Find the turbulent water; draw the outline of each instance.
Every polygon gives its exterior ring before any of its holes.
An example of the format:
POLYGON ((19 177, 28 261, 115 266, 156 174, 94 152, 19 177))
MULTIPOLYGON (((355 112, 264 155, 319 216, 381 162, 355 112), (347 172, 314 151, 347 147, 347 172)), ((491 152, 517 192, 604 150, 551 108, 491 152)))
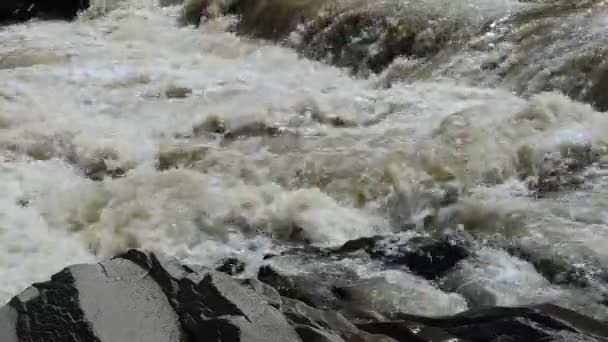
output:
MULTIPOLYGON (((425 1, 359 2, 358 6, 379 8, 400 2, 400 14, 418 10, 431 25, 416 32, 413 53, 392 50, 377 58, 390 42, 367 44, 365 53, 352 47, 329 55, 322 49, 339 29, 326 25, 314 36, 308 33, 326 16, 301 24, 285 37, 238 34, 249 27, 236 24, 234 15, 218 15, 196 27, 180 25, 181 5, 161 7, 151 1, 125 0, 109 6, 100 2, 73 22, 35 21, 0 28, 0 303, 69 264, 94 261, 136 246, 162 251, 192 262, 213 265, 224 257, 235 256, 248 262, 247 273, 255 272, 265 254, 295 245, 336 246, 356 237, 376 235, 434 235, 450 229, 467 231, 486 243, 473 260, 465 261, 443 287, 400 271, 384 271, 371 264, 343 264, 363 277, 384 276, 387 280, 373 304, 403 312, 438 315, 464 311, 480 288, 495 295, 492 301, 477 304, 516 305, 552 301, 606 319, 602 266, 608 263, 608 157, 608 117, 601 110, 602 81, 595 80, 608 34, 608 18, 600 1, 547 9, 544 3, 494 0, 425 1), (552 283, 530 263, 493 246, 514 241, 551 258, 560 258, 598 278, 585 288, 552 283), (367 61, 352 68, 354 57, 367 61), (458 41, 437 38, 452 33, 458 41)), ((307 272, 325 266, 286 260, 281 267, 290 272, 307 272)))

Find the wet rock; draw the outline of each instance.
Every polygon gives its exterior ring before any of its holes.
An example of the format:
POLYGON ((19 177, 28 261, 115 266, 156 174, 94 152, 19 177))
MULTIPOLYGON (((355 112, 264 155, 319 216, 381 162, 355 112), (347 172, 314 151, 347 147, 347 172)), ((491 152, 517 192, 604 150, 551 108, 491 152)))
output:
POLYGON ((349 241, 342 246, 331 251, 332 255, 347 254, 362 251, 375 260, 381 261, 385 267, 390 268, 405 266, 413 273, 430 280, 439 278, 454 267, 460 261, 472 255, 470 243, 464 236, 453 236, 447 235, 439 239, 422 237, 412 238, 404 242, 396 241, 378 236, 361 238, 349 241))
POLYGON ((184 87, 176 86, 169 86, 165 91, 165 96, 168 98, 181 99, 189 97, 192 93, 192 89, 184 87))
POLYGON ((333 1, 315 0, 295 1, 273 0, 255 0, 251 1, 245 0, 233 0, 231 5, 225 8, 228 12, 236 14, 240 16, 240 20, 237 26, 237 32, 241 34, 254 36, 267 39, 272 39, 277 40, 285 37, 299 25, 314 17, 320 9, 333 1))
MULTIPOLYGON (((415 317, 404 315, 404 322, 410 320, 429 326, 438 328, 465 341, 493 342, 506 341, 595 341, 605 341, 608 336, 608 327, 604 324, 566 309, 549 304, 536 306, 517 308, 489 308, 470 311, 450 317, 438 319, 415 317)), ((365 325, 359 325, 361 329, 366 330, 365 325)))
POLYGON ((513 243, 505 247, 505 250, 514 256, 530 262, 540 274, 552 283, 562 285, 571 285, 581 287, 586 287, 590 285, 590 280, 593 277, 583 268, 575 266, 576 262, 568 261, 563 257, 551 252, 550 248, 537 244, 517 244, 513 243))
MULTIPOLYGON (((20 295, 13 298, 8 306, 17 312, 16 333, 19 341, 93 341, 142 341, 159 340, 180 342, 182 337, 177 316, 158 285, 140 267, 126 260, 113 260, 94 265, 80 265, 72 266, 51 277, 50 281, 35 284, 20 295)), ((0 336, 7 334, 6 330, 0 331, 0 336)), ((6 324, 4 320, 0 325, 6 324)))
POLYGON ((597 110, 602 111, 608 111, 608 96, 605 90, 608 89, 608 67, 602 65, 603 70, 596 74, 600 74, 595 79, 586 96, 585 100, 593 105, 597 110))
POLYGON ((379 242, 384 239, 382 236, 374 236, 370 237, 364 237, 353 240, 348 241, 343 245, 335 250, 336 253, 352 253, 357 251, 362 250, 371 255, 376 254, 375 250, 379 242))
MULTIPOLYGON (((182 14, 180 18, 180 23, 183 25, 192 25, 199 26, 203 18, 212 18, 229 13, 229 8, 235 0, 185 0, 185 2, 182 0, 184 3, 182 14)), ((178 0, 163 0, 173 2, 178 0)))
POLYGON ((246 124, 227 131, 224 136, 224 141, 228 142, 233 141, 238 139, 242 139, 254 137, 262 137, 266 136, 271 137, 275 137, 281 135, 284 131, 279 127, 274 126, 261 122, 255 122, 250 124, 246 124))
POLYGON ((323 331, 309 326, 303 325, 296 325, 295 327, 297 332, 301 339, 305 342, 343 342, 344 340, 336 336, 331 335, 323 331))
POLYGON ((257 293, 262 296, 267 300, 268 304, 276 308, 280 309, 283 301, 281 296, 277 290, 269 285, 263 282, 256 279, 245 279, 241 281, 241 284, 251 289, 257 293))
POLYGON ((174 310, 180 318, 183 330, 191 341, 240 341, 247 342, 278 341, 299 341, 299 336, 277 309, 267 304, 264 298, 255 292, 243 287, 226 275, 200 267, 182 265, 176 260, 153 254, 135 250, 131 250, 125 254, 118 257, 134 262, 148 272, 150 277, 158 283, 169 300, 174 310), (267 333, 272 330, 272 334, 267 333))
POLYGON ((435 335, 446 334, 442 331, 432 335, 427 332, 420 331, 423 329, 429 329, 421 325, 414 322, 402 321, 389 321, 387 322, 375 322, 360 324, 357 326, 363 330, 372 333, 385 335, 390 337, 399 342, 419 342, 434 341, 448 342, 446 341, 455 342, 463 342, 463 341, 451 335, 446 336, 444 335, 439 338, 435 335), (419 336, 413 332, 416 331, 422 336, 419 336))
POLYGON ((229 275, 237 275, 243 272, 244 271, 246 266, 245 263, 235 258, 228 258, 222 261, 221 260, 221 265, 216 268, 217 271, 228 274, 229 275))
POLYGON ((298 333, 304 342, 329 341, 333 342, 344 341, 379 342, 389 342, 393 340, 385 336, 370 334, 357 328, 356 326, 341 314, 335 311, 325 311, 314 308, 296 300, 286 299, 282 311, 296 329, 298 333))
POLYGON ((193 25, 197 26, 201 24, 201 19, 204 10, 208 4, 206 4, 210 1, 204 0, 187 0, 184 4, 183 10, 180 19, 181 25, 193 25))
POLYGON ((397 341, 418 342, 498 342, 512 341, 543 342, 573 341, 598 342, 608 341, 608 325, 566 309, 552 305, 511 308, 497 307, 477 309, 452 316, 432 318, 396 312, 389 321, 379 317, 348 318, 335 310, 324 310, 291 298, 282 298, 279 291, 255 279, 237 281, 227 275, 201 266, 187 265, 168 257, 138 250, 131 250, 113 259, 97 264, 71 266, 56 274, 48 281, 34 284, 0 309, 0 340, 4 342, 53 342, 86 341, 94 342, 135 341, 175 341, 310 342, 393 342, 397 341))
POLYGON ((124 176, 127 171, 123 168, 119 167, 114 168, 109 166, 107 162, 103 159, 99 159, 86 162, 84 166, 82 166, 84 173, 85 177, 95 181, 102 181, 105 177, 115 178, 119 178, 124 176))
POLYGON ((336 308, 340 298, 333 291, 334 283, 330 280, 325 280, 316 275, 285 275, 278 272, 269 265, 266 265, 261 267, 258 273, 258 279, 274 288, 279 292, 281 296, 299 300, 307 304, 318 308, 329 309, 336 308))
POLYGON ((595 163, 600 161, 600 151, 595 147, 590 144, 573 144, 559 145, 559 151, 547 152, 537 164, 534 160, 534 151, 528 146, 524 146, 518 150, 520 178, 525 179, 530 176, 536 176, 528 180, 529 189, 534 191, 537 196, 542 197, 559 191, 579 189, 584 186, 585 180, 584 172, 586 168, 595 163))
POLYGON ((313 59, 322 60, 338 66, 351 68, 355 74, 364 75, 371 71, 377 73, 381 71, 399 56, 410 56, 414 58, 427 58, 438 52, 452 41, 459 41, 462 25, 456 20, 438 20, 420 8, 401 6, 398 2, 388 2, 381 4, 364 4, 354 8, 350 7, 325 10, 308 22, 301 31, 301 40, 297 46, 304 56, 313 59))
POLYGON ((446 239, 437 240, 425 238, 415 238, 410 240, 404 245, 398 247, 396 252, 386 256, 384 262, 389 265, 402 265, 407 266, 409 270, 418 275, 430 280, 437 279, 450 270, 460 261, 470 256, 470 252, 462 242, 446 239))

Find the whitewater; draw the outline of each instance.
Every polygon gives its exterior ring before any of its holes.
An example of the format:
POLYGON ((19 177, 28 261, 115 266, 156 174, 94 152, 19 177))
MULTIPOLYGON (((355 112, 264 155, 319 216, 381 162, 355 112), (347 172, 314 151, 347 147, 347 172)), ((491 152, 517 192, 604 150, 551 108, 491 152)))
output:
MULTIPOLYGON (((491 305, 520 305, 552 301, 606 320, 604 266, 608 264, 608 117, 582 97, 564 95, 559 86, 581 81, 551 69, 564 59, 582 55, 605 42, 608 28, 602 4, 562 22, 561 28, 576 27, 575 33, 559 36, 552 49, 517 50, 530 41, 507 39, 513 27, 500 24, 531 4, 516 1, 474 0, 451 6, 435 0, 407 3, 452 18, 463 18, 476 25, 489 20, 492 29, 469 40, 466 49, 447 48, 430 63, 407 57, 394 58, 383 71, 353 70, 326 56, 318 58, 295 48, 301 38, 296 31, 281 41, 240 34, 232 30, 236 17, 224 14, 204 21, 200 26, 180 24, 182 5, 161 6, 153 1, 127 0, 111 4, 98 2, 72 22, 36 20, 0 28, 0 272, 0 304, 33 282, 42 281, 68 264, 94 262, 132 248, 144 248, 173 255, 187 262, 214 266, 227 256, 246 261, 245 276, 255 274, 267 255, 296 246, 334 247, 361 236, 388 235, 403 238, 441 234, 449 230, 473 235, 484 246, 439 285, 405 272, 381 269, 376 265, 341 261, 341 266, 365 277, 385 277, 390 285, 376 302, 397 311, 431 315, 454 314, 476 304, 469 300, 480 289, 493 294, 491 305), (552 259, 558 258, 593 277, 585 289, 550 281, 535 266, 504 251, 503 246, 514 241, 552 259), (565 164, 584 164, 565 176, 554 170, 565 164), (513 67, 523 57, 528 63, 513 67)), ((313 272, 328 266, 322 262, 308 263, 295 257, 283 259, 278 267, 288 273, 313 272)))

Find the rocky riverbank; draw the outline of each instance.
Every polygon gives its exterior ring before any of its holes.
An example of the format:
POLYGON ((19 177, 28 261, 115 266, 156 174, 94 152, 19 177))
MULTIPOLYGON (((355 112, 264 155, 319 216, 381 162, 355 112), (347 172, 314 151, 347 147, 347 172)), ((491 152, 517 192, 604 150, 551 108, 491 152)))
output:
MULTIPOLYGON (((300 300, 289 283, 278 284, 268 271, 261 271, 258 279, 237 279, 218 271, 194 265, 188 265, 163 255, 136 250, 129 251, 112 259, 98 263, 71 266, 56 274, 48 281, 34 284, 0 309, 0 337, 3 342, 118 341, 238 341, 333 342, 346 341, 391 342, 491 342, 514 341, 538 342, 561 341, 608 341, 608 325, 555 305, 540 305, 516 308, 488 307, 469 311, 452 316, 433 318, 398 313, 389 319, 380 314, 348 312, 327 308, 327 304, 300 300)), ((457 257, 436 261, 412 254, 408 259, 421 275, 433 277, 465 254, 457 247, 452 247, 457 257)), ((371 240, 359 240, 344 246, 335 253, 345 253, 372 246, 371 240)), ((333 288, 335 295, 347 298, 347 291, 333 288)))

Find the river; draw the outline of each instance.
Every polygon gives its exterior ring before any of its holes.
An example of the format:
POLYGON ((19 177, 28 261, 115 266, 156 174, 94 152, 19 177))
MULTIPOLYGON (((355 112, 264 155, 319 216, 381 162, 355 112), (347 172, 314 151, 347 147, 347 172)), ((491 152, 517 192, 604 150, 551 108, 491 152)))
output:
MULTIPOLYGON (((332 36, 319 34, 300 49, 308 28, 301 26, 282 42, 233 30, 235 18, 229 15, 214 16, 197 27, 180 25, 181 5, 161 7, 152 1, 126 0, 112 4, 98 2, 72 22, 34 20, 0 28, 0 279, 0 304, 35 281, 41 281, 68 264, 97 261, 136 246, 164 252, 190 262, 212 265, 232 255, 247 262, 247 274, 255 273, 265 255, 293 245, 337 246, 357 237, 377 235, 412 236, 441 234, 448 230, 465 231, 483 244, 476 256, 444 281, 458 284, 443 287, 404 272, 377 270, 373 265, 345 264, 363 277, 381 274, 401 290, 418 295, 388 300, 400 311, 433 315, 456 313, 472 306, 470 290, 493 294, 490 304, 508 306, 553 301, 606 320, 604 269, 608 262, 608 118, 592 84, 597 57, 601 58, 608 35, 608 18, 602 1, 557 14, 531 10, 535 2, 468 0, 449 5, 434 0, 401 1, 400 13, 412 13, 412 8, 434 19, 426 34, 418 34, 413 55, 381 59, 382 46, 369 46, 366 53, 318 54, 332 36), (549 280, 530 263, 495 246, 513 242, 571 266, 592 277, 585 288, 549 280), (458 35, 459 45, 451 42, 435 48, 440 35, 458 35), (511 20, 521 13, 539 15, 539 21, 511 20), (354 64, 351 60, 374 51, 366 64, 354 64)), ((282 266, 295 273, 319 266, 293 262, 282 266)), ((384 1, 372 6, 394 6, 397 1, 384 1)))

